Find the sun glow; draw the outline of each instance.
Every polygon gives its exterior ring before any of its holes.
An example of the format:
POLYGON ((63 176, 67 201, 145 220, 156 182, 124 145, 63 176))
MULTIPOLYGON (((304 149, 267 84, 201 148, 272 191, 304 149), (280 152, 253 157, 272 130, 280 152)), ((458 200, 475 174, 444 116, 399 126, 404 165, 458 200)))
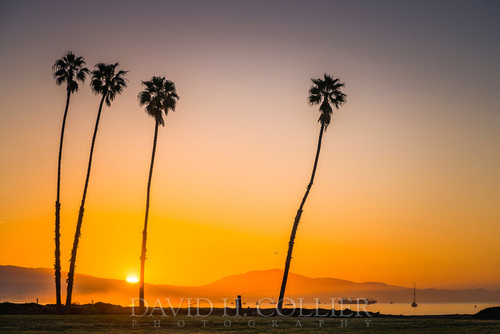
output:
POLYGON ((127 282, 130 283, 135 283, 139 282, 139 279, 137 277, 133 276, 128 276, 126 279, 127 282))

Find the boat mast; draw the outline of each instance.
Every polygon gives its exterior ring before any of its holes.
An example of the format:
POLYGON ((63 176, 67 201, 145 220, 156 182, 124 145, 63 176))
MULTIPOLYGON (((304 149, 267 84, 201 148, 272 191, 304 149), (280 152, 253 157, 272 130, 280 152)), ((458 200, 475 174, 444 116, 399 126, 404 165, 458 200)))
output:
POLYGON ((418 305, 416 302, 416 284, 414 281, 414 300, 411 306, 413 307, 417 307, 418 305))

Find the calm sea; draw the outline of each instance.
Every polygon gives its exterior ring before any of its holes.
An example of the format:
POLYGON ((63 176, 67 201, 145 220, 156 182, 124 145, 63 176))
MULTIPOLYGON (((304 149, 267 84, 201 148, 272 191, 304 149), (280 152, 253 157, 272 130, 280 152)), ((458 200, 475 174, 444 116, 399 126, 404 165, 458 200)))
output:
MULTIPOLYGON (((434 315, 457 314, 474 314, 485 308, 496 306, 500 306, 500 303, 495 304, 483 303, 431 303, 433 304, 419 303, 416 308, 411 307, 410 303, 378 303, 366 306, 366 311, 379 312, 382 314, 399 315, 434 315)), ((356 305, 352 305, 352 310, 356 310, 356 305)))
MULTIPOLYGON (((370 312, 380 312, 381 314, 394 315, 437 315, 470 314, 475 314, 481 310, 489 307, 500 306, 500 303, 419 303, 417 307, 413 308, 410 303, 378 303, 370 305, 360 305, 360 311, 363 311, 363 307, 366 307, 366 310, 370 312)), ((317 306, 313 303, 307 303, 303 303, 303 308, 309 309, 313 309, 317 306)), ((353 311, 357 310, 357 304, 343 305, 344 309, 349 308, 353 311)), ((320 308, 326 309, 331 308, 331 303, 321 303, 320 308)), ((276 307, 275 305, 265 304, 261 304, 260 308, 264 309, 276 307)), ((242 307, 255 307, 255 304, 251 303, 247 304, 245 303, 242 307)), ((214 303, 214 307, 223 307, 224 305, 220 304, 214 303)), ((335 309, 340 310, 340 305, 335 302, 335 309)), ((296 307, 299 308, 299 303, 297 300, 296 307)), ((285 308, 293 308, 293 306, 285 306, 285 308)), ((207 307, 208 305, 199 304, 203 307, 207 307)), ((232 308, 235 305, 225 305, 227 306, 232 308)))

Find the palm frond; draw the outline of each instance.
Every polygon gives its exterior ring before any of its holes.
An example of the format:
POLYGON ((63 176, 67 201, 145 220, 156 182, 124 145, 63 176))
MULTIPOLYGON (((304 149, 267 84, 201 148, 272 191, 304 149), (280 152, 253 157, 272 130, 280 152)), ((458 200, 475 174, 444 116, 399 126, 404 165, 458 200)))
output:
POLYGON ((322 79, 320 78, 310 80, 314 83, 309 90, 308 100, 310 105, 319 104, 321 103, 319 110, 320 110, 320 116, 318 120, 321 123, 326 127, 330 124, 333 113, 333 110, 331 104, 337 109, 346 102, 347 96, 340 90, 345 86, 344 83, 340 83, 339 79, 331 76, 325 73, 322 79))
POLYGON ((124 77, 128 71, 121 70, 115 73, 116 67, 119 66, 119 63, 110 64, 100 63, 95 65, 94 69, 91 73, 92 79, 90 85, 92 90, 94 94, 98 94, 103 95, 105 99, 105 103, 110 106, 112 101, 116 98, 116 96, 122 93, 124 89, 127 85, 127 81, 124 77))
POLYGON ((164 126, 164 116, 167 116, 169 110, 175 111, 176 102, 179 98, 176 91, 175 84, 164 77, 154 76, 148 81, 142 81, 142 85, 144 86, 144 90, 138 94, 139 103, 141 106, 145 106, 145 110, 147 114, 153 117, 158 124, 164 126))
POLYGON ((57 59, 52 67, 53 75, 57 85, 60 85, 65 82, 67 83, 67 91, 72 93, 78 90, 78 81, 84 82, 85 79, 89 72, 89 70, 85 67, 86 63, 83 57, 78 57, 71 51, 69 51, 59 59, 57 59))

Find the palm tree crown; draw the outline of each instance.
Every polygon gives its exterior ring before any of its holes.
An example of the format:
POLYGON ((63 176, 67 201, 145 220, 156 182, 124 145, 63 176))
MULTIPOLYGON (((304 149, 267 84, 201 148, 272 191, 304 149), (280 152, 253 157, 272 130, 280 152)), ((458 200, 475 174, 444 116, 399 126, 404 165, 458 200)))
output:
POLYGON ((78 90, 78 81, 84 82, 85 78, 89 73, 89 69, 85 67, 86 63, 81 56, 77 57, 73 52, 69 51, 61 58, 56 61, 52 67, 53 75, 57 85, 62 85, 63 83, 67 83, 67 91, 72 94, 78 90))
POLYGON ((164 126, 163 114, 167 116, 169 110, 175 111, 176 102, 179 98, 176 91, 175 84, 164 77, 155 76, 149 81, 141 81, 145 88, 146 89, 138 94, 139 104, 142 106, 146 105, 145 109, 147 114, 153 117, 158 124, 164 126))
POLYGON ((126 80, 124 77, 128 71, 119 70, 121 71, 115 72, 120 63, 110 64, 99 63, 95 65, 95 68, 92 72, 91 88, 93 92, 97 95, 98 94, 103 95, 107 106, 111 106, 111 101, 113 101, 117 95, 121 93, 127 85, 126 80))
POLYGON ((314 85, 310 88, 308 100, 310 105, 320 104, 320 110, 321 114, 318 120, 318 122, 322 123, 326 129, 330 123, 333 110, 330 104, 333 104, 337 109, 344 104, 346 100, 346 96, 340 89, 344 87, 344 83, 340 83, 338 79, 334 79, 330 76, 324 73, 324 79, 311 79, 314 85))

